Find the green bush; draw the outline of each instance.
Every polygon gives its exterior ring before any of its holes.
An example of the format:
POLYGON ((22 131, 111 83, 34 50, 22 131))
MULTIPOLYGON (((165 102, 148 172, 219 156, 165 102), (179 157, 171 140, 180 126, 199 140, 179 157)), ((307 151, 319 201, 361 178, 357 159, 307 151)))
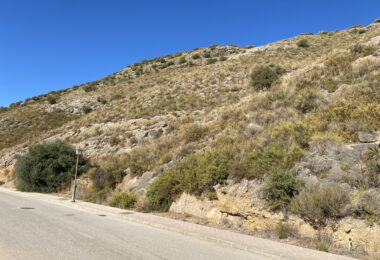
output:
POLYGON ((137 198, 135 194, 126 192, 118 192, 114 194, 113 195, 109 203, 110 206, 114 207, 118 207, 124 209, 126 209, 133 208, 133 207, 137 201, 137 198))
POLYGON ((205 51, 203 54, 204 58, 211 58, 211 54, 210 53, 205 51))
POLYGON ((204 196, 210 198, 215 198, 215 191, 213 187, 217 184, 225 184, 228 176, 228 162, 220 156, 217 152, 209 151, 210 152, 199 153, 186 158, 173 168, 161 175, 149 188, 147 195, 150 200, 153 209, 160 211, 167 211, 175 200, 184 192, 185 192, 199 196, 204 196))
POLYGON ((187 62, 186 58, 185 57, 181 57, 179 60, 179 64, 183 64, 187 62))
POLYGON ((89 85, 85 85, 83 88, 85 92, 88 92, 95 91, 97 88, 95 84, 90 83, 89 85))
POLYGON ((54 95, 49 95, 47 99, 47 100, 49 103, 50 104, 56 104, 59 97, 60 96, 54 95))
POLYGON ((270 66, 258 66, 253 69, 250 75, 250 84, 257 90, 269 89, 271 86, 285 71, 284 69, 278 66, 272 65, 268 65, 270 66))
POLYGON ((367 191, 361 196, 359 201, 357 205, 355 205, 355 209, 354 211, 355 215, 360 217, 364 219, 371 224, 376 223, 380 224, 380 194, 375 190, 377 189, 371 189, 367 191))
POLYGON ((277 234, 279 239, 284 239, 288 237, 291 233, 291 232, 290 228, 286 226, 281 222, 280 222, 276 225, 275 230, 277 234))
POLYGON ((193 55, 192 54, 192 59, 200 59, 201 57, 198 53, 193 55))
POLYGON ((318 35, 327 35, 328 33, 329 32, 325 30, 321 30, 323 31, 318 32, 318 35))
POLYGON ((380 23, 380 18, 378 18, 374 20, 374 23, 380 23))
POLYGON ((306 39, 302 39, 302 40, 297 41, 297 43, 296 43, 298 47, 305 48, 309 47, 308 41, 306 39))
POLYGON ((8 111, 8 109, 9 108, 5 107, 0 106, 0 113, 8 111))
MULTIPOLYGON (((17 189, 22 191, 41 192, 56 192, 58 188, 72 177, 75 172, 76 159, 77 157, 74 149, 70 146, 60 141, 50 143, 38 144, 30 147, 27 154, 18 158, 15 167, 15 175, 17 179, 17 189)), ((80 156, 78 172, 80 174, 86 169, 86 161, 80 156)))
POLYGON ((111 171, 99 167, 97 168, 89 174, 89 177, 92 182, 93 187, 95 191, 98 191, 103 189, 107 187, 107 188, 113 186, 116 182, 115 177, 113 176, 111 171))
POLYGON ((340 54, 332 57, 327 60, 324 64, 324 71, 326 75, 338 76, 340 75, 349 74, 352 70, 352 62, 353 62, 355 58, 353 54, 352 53, 349 53, 345 54, 340 54))
POLYGON ((306 220, 314 224, 320 225, 324 225, 327 219, 336 218, 344 216, 342 210, 349 202, 348 192, 343 188, 337 184, 314 184, 316 185, 311 185, 302 190, 295 198, 292 202, 291 208, 294 212, 298 214, 306 220))
POLYGON ((294 93, 294 100, 293 104, 295 108, 303 113, 305 113, 316 110, 318 106, 316 102, 317 95, 316 90, 309 87, 300 90, 294 93))
POLYGON ((104 105, 108 103, 106 99, 102 97, 97 97, 97 101, 102 104, 104 105))
POLYGON ((92 112, 92 108, 86 105, 85 105, 81 107, 83 108, 82 109, 83 113, 87 114, 91 112, 92 112))
POLYGON ((123 96, 119 94, 116 94, 111 97, 111 101, 116 100, 122 99, 123 97, 123 96))
POLYGON ((286 208, 290 203, 292 199, 298 192, 303 182, 302 180, 296 178, 292 173, 288 172, 278 171, 274 171, 266 178, 265 183, 263 187, 263 194, 269 205, 273 210, 282 209, 286 208))
POLYGON ((207 60, 207 64, 213 64, 217 62, 218 60, 214 58, 210 58, 207 60))
POLYGON ((204 137, 207 133, 208 129, 207 127, 196 124, 190 124, 186 126, 185 125, 183 132, 183 139, 184 139, 186 143, 193 142, 197 141, 204 137))
POLYGON ((328 247, 325 243, 321 241, 317 241, 316 244, 316 249, 320 251, 327 252, 328 252, 328 247))
POLYGON ((285 122, 281 124, 272 128, 270 134, 271 138, 277 141, 282 141, 286 143, 294 143, 298 144, 301 148, 309 148, 309 143, 313 133, 313 130, 310 125, 302 122, 285 122))
POLYGON ((248 179, 252 179, 256 178, 261 179, 265 176, 278 169, 282 169, 284 170, 291 169, 297 161, 301 158, 303 154, 303 150, 299 146, 295 144, 289 145, 280 141, 269 144, 262 149, 256 148, 247 154, 243 161, 243 165, 246 170, 244 177, 248 179))
POLYGON ((111 137, 109 142, 111 146, 115 146, 119 144, 120 144, 121 140, 118 136, 113 136, 111 137))

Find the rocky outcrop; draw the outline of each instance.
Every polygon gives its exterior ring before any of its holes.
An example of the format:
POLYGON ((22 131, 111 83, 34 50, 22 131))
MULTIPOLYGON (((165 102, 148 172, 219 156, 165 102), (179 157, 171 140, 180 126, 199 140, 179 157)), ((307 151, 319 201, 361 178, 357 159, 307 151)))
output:
POLYGON ((349 238, 351 238, 352 244, 352 249, 357 252, 365 252, 372 256, 376 259, 380 258, 380 225, 375 224, 371 225, 366 222, 366 221, 349 217, 347 217, 337 222, 336 232, 332 232, 332 236, 333 243, 337 246, 345 248, 348 244, 349 238))
POLYGON ((377 134, 364 132, 359 131, 358 134, 359 141, 362 143, 372 143, 377 141, 377 134))
POLYGON ((327 235, 331 241, 332 246, 341 252, 348 252, 348 247, 349 237, 352 241, 352 250, 357 253, 364 254, 368 254, 375 257, 380 256, 380 225, 374 223, 370 224, 364 220, 351 217, 347 217, 340 220, 336 223, 331 223, 321 229, 317 230, 298 216, 271 211, 266 207, 264 202, 256 195, 261 183, 244 180, 240 183, 230 183, 224 187, 216 186, 218 200, 201 199, 185 193, 175 202, 171 206, 170 211, 175 213, 188 214, 205 219, 228 228, 232 228, 240 230, 273 231, 279 223, 287 226, 297 237, 318 240, 321 234, 327 235))

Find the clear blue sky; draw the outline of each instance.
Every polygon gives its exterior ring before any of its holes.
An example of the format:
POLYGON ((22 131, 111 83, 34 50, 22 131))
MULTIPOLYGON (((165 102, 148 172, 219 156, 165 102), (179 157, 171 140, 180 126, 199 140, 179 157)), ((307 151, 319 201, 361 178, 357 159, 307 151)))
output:
POLYGON ((82 0, 0 0, 0 106, 6 106, 13 102, 44 93, 99 79, 120 70, 130 64, 146 59, 213 44, 260 45, 290 37, 306 32, 316 32, 323 30, 343 29, 358 24, 367 25, 380 16, 380 1, 326 0, 276 0, 246 0, 222 1, 206 0, 172 1, 82 0))

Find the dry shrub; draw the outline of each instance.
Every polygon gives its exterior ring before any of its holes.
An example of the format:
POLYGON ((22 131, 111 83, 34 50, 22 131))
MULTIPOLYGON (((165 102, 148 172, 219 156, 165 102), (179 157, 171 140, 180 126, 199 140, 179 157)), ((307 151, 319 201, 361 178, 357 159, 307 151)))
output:
POLYGON ((296 196, 292 203, 291 207, 294 212, 298 214, 306 220, 314 224, 318 225, 322 225, 326 224, 327 219, 334 219, 345 216, 343 210, 349 203, 349 198, 348 191, 340 185, 333 183, 335 184, 318 184, 310 185, 301 191, 299 195, 296 196))

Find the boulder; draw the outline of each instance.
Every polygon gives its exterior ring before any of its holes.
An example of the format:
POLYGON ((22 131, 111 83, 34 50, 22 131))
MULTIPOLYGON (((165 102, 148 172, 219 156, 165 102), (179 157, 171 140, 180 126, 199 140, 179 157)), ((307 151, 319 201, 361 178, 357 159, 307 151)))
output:
POLYGON ((358 134, 359 141, 362 143, 372 143, 377 141, 377 135, 373 133, 363 132, 359 131, 358 134))

